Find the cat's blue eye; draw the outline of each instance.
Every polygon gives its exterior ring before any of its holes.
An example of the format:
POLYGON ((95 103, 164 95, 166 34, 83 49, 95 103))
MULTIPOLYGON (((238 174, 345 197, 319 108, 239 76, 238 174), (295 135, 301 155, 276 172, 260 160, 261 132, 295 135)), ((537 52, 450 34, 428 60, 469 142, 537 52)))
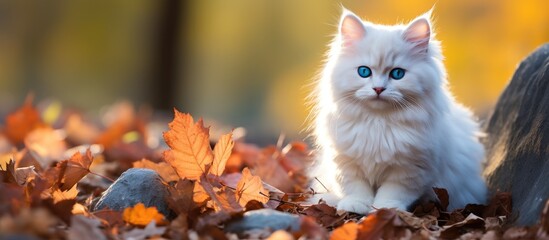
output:
POLYGON ((405 74, 405 70, 401 68, 395 68, 390 71, 390 77, 396 80, 402 79, 403 78, 405 74))
POLYGON ((357 71, 359 76, 363 78, 365 78, 370 77, 372 73, 370 68, 366 66, 359 66, 357 71))

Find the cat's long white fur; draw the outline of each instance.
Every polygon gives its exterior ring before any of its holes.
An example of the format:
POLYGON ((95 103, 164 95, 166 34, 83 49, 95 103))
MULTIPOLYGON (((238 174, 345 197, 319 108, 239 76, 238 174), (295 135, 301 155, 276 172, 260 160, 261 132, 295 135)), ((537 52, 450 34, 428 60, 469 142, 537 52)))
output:
POLYGON ((312 188, 319 192, 311 201, 316 201, 321 198, 340 209, 360 213, 367 213, 376 208, 393 207, 404 210, 418 199, 434 199, 432 187, 446 188, 449 193, 450 209, 458 208, 470 203, 484 203, 486 196, 486 187, 481 175, 481 166, 484 150, 479 140, 479 127, 471 112, 456 101, 449 91, 440 43, 435 40, 430 19, 430 13, 422 15, 407 25, 384 26, 362 21, 351 12, 344 10, 337 35, 331 46, 325 66, 318 83, 315 95, 315 111, 314 135, 318 150, 316 163, 309 176, 318 178, 322 185, 316 180, 312 182, 312 188), (396 67, 405 69, 405 76, 399 80, 389 78, 389 71, 396 67), (357 66, 369 66, 373 72, 371 78, 362 78, 357 73, 357 66), (376 100, 376 93, 372 88, 382 86, 386 88, 376 100), (421 43, 423 36, 427 42, 421 43))

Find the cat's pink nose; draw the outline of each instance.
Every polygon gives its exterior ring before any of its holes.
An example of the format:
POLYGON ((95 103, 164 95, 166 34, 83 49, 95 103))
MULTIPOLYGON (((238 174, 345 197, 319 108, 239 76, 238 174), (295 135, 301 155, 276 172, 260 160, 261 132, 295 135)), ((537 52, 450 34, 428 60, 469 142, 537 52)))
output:
POLYGON ((374 87, 373 90, 377 93, 375 94, 379 95, 385 90, 387 89, 383 87, 374 87))

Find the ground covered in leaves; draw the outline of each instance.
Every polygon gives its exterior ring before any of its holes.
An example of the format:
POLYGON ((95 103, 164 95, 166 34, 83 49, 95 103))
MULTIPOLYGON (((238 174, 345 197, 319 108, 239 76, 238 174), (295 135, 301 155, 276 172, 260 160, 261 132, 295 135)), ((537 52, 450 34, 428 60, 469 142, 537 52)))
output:
POLYGON ((441 201, 416 206, 414 212, 405 212, 392 209, 380 209, 367 216, 341 212, 323 203, 306 204, 306 198, 320 189, 308 189, 305 172, 311 161, 312 152, 307 144, 297 141, 284 145, 282 140, 271 146, 261 148, 245 141, 242 129, 227 130, 207 128, 201 119, 195 120, 191 115, 176 111, 167 121, 155 120, 149 110, 136 111, 130 103, 117 103, 103 112, 100 120, 86 117, 78 111, 62 108, 59 102, 46 102, 34 105, 29 98, 21 107, 5 117, 0 136, 0 238, 19 237, 34 237, 52 239, 214 239, 262 238, 277 239, 455 239, 518 239, 549 238, 549 215, 547 206, 538 225, 526 227, 511 226, 511 196, 506 193, 495 194, 487 206, 470 204, 464 208, 450 212, 446 210, 449 197, 444 189, 434 189, 441 201), (122 173, 131 168, 147 168, 156 171, 161 177, 170 194, 165 200, 170 208, 170 214, 166 217, 154 207, 141 204, 119 210, 106 209, 94 210, 94 202, 122 173), (231 231, 228 225, 246 217, 245 213, 265 208, 296 215, 299 224, 286 229, 256 229, 252 231, 231 231))

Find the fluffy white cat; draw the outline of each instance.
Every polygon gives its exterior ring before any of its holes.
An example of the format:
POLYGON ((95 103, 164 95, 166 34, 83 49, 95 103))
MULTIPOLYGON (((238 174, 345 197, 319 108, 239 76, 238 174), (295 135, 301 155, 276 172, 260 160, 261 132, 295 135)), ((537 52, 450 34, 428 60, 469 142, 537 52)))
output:
POLYGON ((329 192, 316 195, 312 202, 321 198, 341 210, 364 214, 378 208, 396 208, 405 210, 416 201, 434 199, 433 187, 447 188, 450 198, 450 209, 460 208, 469 203, 485 203, 486 187, 481 175, 484 150, 479 140, 478 124, 469 110, 457 103, 449 91, 440 43, 435 39, 430 19, 430 12, 417 18, 407 25, 384 26, 364 21, 345 9, 340 20, 339 31, 332 44, 314 96, 315 112, 314 134, 318 152, 317 160, 311 171, 310 176, 319 180, 312 183, 312 188, 319 192, 329 192))

